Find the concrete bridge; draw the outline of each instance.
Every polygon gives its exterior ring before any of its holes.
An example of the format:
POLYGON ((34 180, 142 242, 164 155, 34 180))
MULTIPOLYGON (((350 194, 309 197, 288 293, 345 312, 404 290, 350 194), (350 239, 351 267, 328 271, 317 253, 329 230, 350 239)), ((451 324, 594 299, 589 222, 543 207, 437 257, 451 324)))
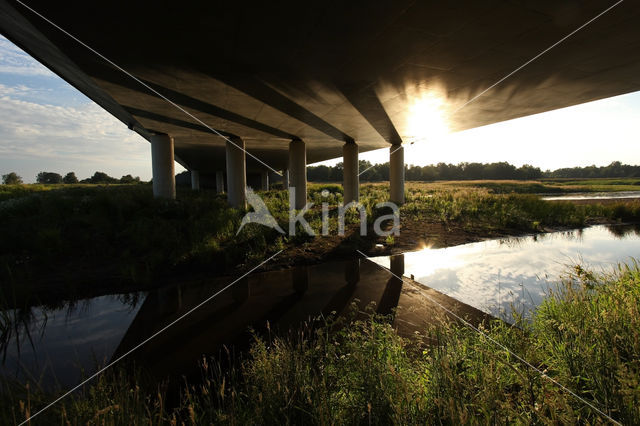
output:
POLYGON ((183 2, 80 1, 0 0, 0 32, 151 143, 155 196, 175 197, 174 159, 192 172, 192 185, 197 190, 201 174, 216 176, 218 190, 227 190, 229 202, 235 206, 245 205, 246 173, 261 173, 263 186, 268 185, 268 171, 279 171, 297 192, 297 209, 306 202, 306 164, 343 156, 345 202, 358 199, 358 153, 386 147, 390 149, 391 200, 404 202, 404 143, 429 143, 429 131, 444 124, 452 132, 640 90, 640 2, 607 0, 482 1, 466 0, 440 2, 408 0, 381 1, 183 2))

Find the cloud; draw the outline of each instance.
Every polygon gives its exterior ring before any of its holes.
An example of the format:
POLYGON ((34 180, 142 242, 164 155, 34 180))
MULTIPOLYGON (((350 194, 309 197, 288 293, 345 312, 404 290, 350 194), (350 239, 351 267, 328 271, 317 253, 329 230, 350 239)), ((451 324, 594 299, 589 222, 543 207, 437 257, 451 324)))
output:
POLYGON ((5 38, 0 35, 0 73, 9 74, 14 74, 24 76, 36 76, 55 77, 55 74, 5 38))
POLYGON ((81 175, 90 175, 94 170, 117 171, 113 173, 135 173, 144 177, 148 173, 150 164, 148 143, 136 133, 128 130, 126 126, 94 103, 90 102, 72 107, 37 103, 20 98, 36 89, 25 86, 8 87, 0 84, 0 157, 3 168, 8 168, 24 161, 37 162, 43 170, 58 170, 64 164, 65 169, 75 164, 74 170, 81 175))

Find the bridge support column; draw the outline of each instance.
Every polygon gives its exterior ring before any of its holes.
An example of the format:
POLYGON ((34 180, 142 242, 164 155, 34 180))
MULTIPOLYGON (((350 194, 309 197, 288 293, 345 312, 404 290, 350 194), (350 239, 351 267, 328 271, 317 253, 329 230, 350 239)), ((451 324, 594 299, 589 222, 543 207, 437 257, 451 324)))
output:
POLYGON ((358 150, 357 144, 353 142, 347 142, 343 147, 343 180, 344 202, 345 205, 352 201, 359 202, 359 183, 358 150))
POLYGON ((166 134, 156 134, 151 137, 152 170, 153 190, 154 197, 161 198, 175 199, 176 195, 175 183, 174 160, 174 143, 173 138, 166 134))
POLYGON ((390 147, 390 167, 389 171, 390 187, 390 201, 399 204, 403 204, 405 200, 404 193, 404 183, 405 179, 404 170, 404 148, 399 144, 395 144, 390 147))
POLYGON ((197 191, 201 190, 200 189, 200 176, 199 171, 193 170, 190 171, 191 179, 191 186, 192 190, 197 191))
POLYGON ((266 171, 261 171, 261 190, 266 191, 270 190, 269 189, 269 178, 268 171, 264 170, 266 171))
POLYGON ((219 195, 220 194, 224 192, 224 175, 223 171, 216 171, 216 191, 219 195))
POLYGON ((306 147, 304 142, 300 140, 294 140, 290 142, 289 149, 289 169, 290 185, 295 188, 295 209, 302 209, 306 205, 307 199, 307 187, 306 164, 306 147))
POLYGON ((232 139, 232 142, 226 141, 226 158, 227 180, 227 199, 229 204, 235 208, 246 208, 246 177, 245 144, 243 140, 237 137, 232 139))

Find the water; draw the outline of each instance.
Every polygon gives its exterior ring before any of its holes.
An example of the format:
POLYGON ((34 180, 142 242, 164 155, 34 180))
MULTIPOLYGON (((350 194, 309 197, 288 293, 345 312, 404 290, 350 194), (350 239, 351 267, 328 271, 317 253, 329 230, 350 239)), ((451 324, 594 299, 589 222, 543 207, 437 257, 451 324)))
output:
POLYGON ((102 366, 124 354, 172 322, 179 321, 134 352, 131 358, 157 378, 198 376, 197 362, 205 355, 219 354, 224 345, 246 350, 251 340, 250 327, 258 333, 286 330, 318 315, 345 314, 355 302, 361 311, 374 302, 378 313, 389 314, 395 310, 394 325, 403 336, 423 329, 442 309, 431 302, 427 295, 441 305, 476 322, 486 317, 486 313, 505 316, 512 306, 529 309, 540 303, 548 285, 556 281, 567 265, 580 261, 593 266, 606 268, 617 262, 640 256, 640 227, 596 227, 583 230, 489 241, 442 249, 426 249, 399 256, 336 262, 251 275, 187 316, 183 316, 233 279, 217 278, 204 282, 171 285, 153 291, 96 297, 47 308, 41 306, 5 311, 0 319, 11 324, 12 334, 4 338, 2 346, 4 359, 0 367, 0 375, 49 387, 70 387, 102 366), (381 264, 397 275, 413 276, 420 284, 398 280, 381 264))
MULTIPOLYGON (((563 274, 567 273, 570 266, 579 263, 597 270, 610 270, 619 262, 628 262, 631 257, 640 258, 640 226, 606 226, 602 225, 579 230, 493 240, 439 249, 426 248, 416 252, 404 253, 406 275, 425 285, 494 316, 510 319, 513 307, 520 312, 527 312, 539 305, 550 287, 554 288, 563 274)), ((389 263, 388 258, 382 257, 373 260, 386 267, 389 263)))
POLYGON ((4 375, 22 382, 26 381, 68 385, 79 380, 83 371, 90 372, 110 358, 139 310, 139 294, 130 294, 135 297, 101 296, 77 302, 67 303, 63 308, 53 309, 42 307, 35 307, 28 310, 10 311, 6 312, 18 326, 18 336, 14 335, 3 349, 0 372, 4 375))
MULTIPOLYGON (((354 302, 360 311, 373 302, 379 314, 390 314, 397 308, 395 320, 401 334, 408 335, 424 326, 424 322, 433 317, 434 307, 425 301, 418 288, 394 277, 391 272, 372 262, 356 259, 251 275, 241 280, 231 288, 186 316, 194 308, 233 280, 226 277, 198 283, 180 283, 137 295, 103 296, 76 302, 74 308, 65 307, 56 309, 32 308, 27 321, 15 321, 21 331, 19 338, 13 335, 5 345, 6 359, 0 367, 0 374, 22 381, 38 382, 45 388, 59 386, 67 388, 81 381, 83 369, 86 376, 129 351, 169 324, 176 323, 137 350, 129 357, 159 380, 168 377, 182 383, 182 376, 199 378, 198 363, 204 355, 218 355, 226 344, 240 350, 246 349, 251 341, 250 328, 261 334, 286 331, 313 317, 346 314, 354 302), (31 340, 25 333, 26 328, 30 330, 31 340)), ((463 314, 480 318, 483 314, 443 296, 435 294, 440 303, 463 314)), ((402 256, 392 260, 394 273, 402 275, 402 256)))
POLYGON ((619 192, 608 192, 586 193, 579 193, 560 195, 546 196, 542 197, 543 200, 552 201, 567 200, 565 201, 576 200, 607 200, 640 198, 640 191, 621 191, 619 192))

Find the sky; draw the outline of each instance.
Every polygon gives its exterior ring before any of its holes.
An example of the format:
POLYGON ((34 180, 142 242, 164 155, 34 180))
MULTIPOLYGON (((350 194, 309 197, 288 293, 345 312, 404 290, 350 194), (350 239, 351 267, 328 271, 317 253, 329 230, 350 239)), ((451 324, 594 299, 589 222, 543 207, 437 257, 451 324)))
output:
MULTIPOLYGON (((33 182, 39 171, 49 171, 63 174, 73 170, 80 179, 91 176, 97 170, 115 177, 131 174, 148 181, 151 177, 150 144, 141 137, 6 39, 0 35, 0 175, 15 171, 26 183, 33 182)), ((405 163, 420 165, 445 163, 506 161, 517 166, 529 164, 545 169, 593 165, 603 166, 615 161, 636 165, 640 164, 640 91, 625 95, 455 133, 438 135, 437 140, 421 141, 405 147, 405 163)), ((359 158, 375 163, 388 162, 388 148, 361 154, 359 158)), ((176 173, 185 170, 176 163, 176 173)), ((334 164, 342 160, 336 159, 323 163, 334 164)))

